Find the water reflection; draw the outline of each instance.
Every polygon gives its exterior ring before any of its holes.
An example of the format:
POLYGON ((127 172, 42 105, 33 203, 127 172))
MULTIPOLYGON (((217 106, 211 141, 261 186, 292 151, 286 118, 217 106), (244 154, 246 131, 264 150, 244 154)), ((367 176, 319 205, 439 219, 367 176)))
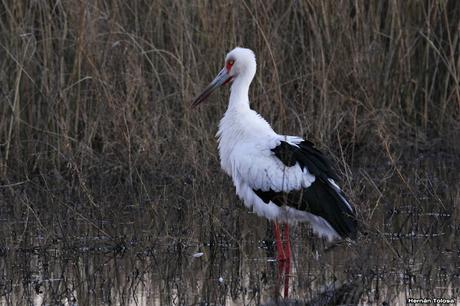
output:
POLYGON ((460 287, 458 241, 452 233, 439 236, 439 248, 432 244, 432 239, 406 236, 384 241, 366 236, 358 244, 342 245, 330 249, 322 241, 311 238, 300 226, 292 232, 293 261, 289 264, 279 264, 274 260, 271 241, 244 243, 244 251, 237 245, 214 246, 190 245, 175 241, 165 241, 148 246, 139 242, 128 247, 110 244, 102 237, 87 244, 64 248, 58 245, 54 248, 36 246, 28 249, 5 250, 1 259, 2 276, 0 285, 2 305, 30 304, 39 305, 199 305, 292 305, 361 304, 404 303, 408 297, 431 297, 454 298, 458 296, 460 287))
POLYGON ((229 189, 227 193, 209 193, 193 190, 197 194, 210 197, 186 202, 180 195, 190 193, 179 188, 193 188, 179 182, 171 187, 162 186, 149 201, 142 199, 143 194, 129 193, 122 189, 112 197, 118 199, 128 195, 136 205, 126 205, 109 197, 104 201, 107 190, 100 197, 97 207, 57 191, 49 198, 50 190, 23 184, 1 195, 0 218, 0 304, 5 305, 303 305, 351 304, 378 305, 405 305, 408 298, 455 298, 455 304, 460 305, 460 217, 459 212, 460 194, 458 173, 448 169, 458 169, 458 163, 415 166, 406 172, 405 185, 392 171, 362 170, 354 180, 362 188, 354 194, 362 224, 362 233, 357 242, 332 245, 314 237, 303 224, 290 229, 292 260, 289 266, 276 263, 272 225, 235 203, 234 192, 225 181, 218 190, 229 189))

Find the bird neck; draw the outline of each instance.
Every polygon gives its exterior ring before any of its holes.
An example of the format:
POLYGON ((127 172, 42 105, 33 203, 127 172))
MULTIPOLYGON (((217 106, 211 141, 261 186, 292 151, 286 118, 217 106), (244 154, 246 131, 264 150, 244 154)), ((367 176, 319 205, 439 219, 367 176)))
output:
POLYGON ((237 110, 249 110, 250 108, 249 103, 249 99, 248 94, 251 81, 250 79, 244 77, 244 75, 240 75, 239 77, 235 78, 231 87, 231 91, 228 109, 237 110))

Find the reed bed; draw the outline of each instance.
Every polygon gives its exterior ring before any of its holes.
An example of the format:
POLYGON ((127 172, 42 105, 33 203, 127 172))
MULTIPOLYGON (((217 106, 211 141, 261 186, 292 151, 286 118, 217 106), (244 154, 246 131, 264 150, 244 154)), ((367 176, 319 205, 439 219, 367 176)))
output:
POLYGON ((225 241, 242 247, 267 235, 266 222, 256 217, 240 218, 246 211, 236 197, 230 180, 220 170, 215 137, 218 121, 226 107, 227 89, 222 90, 196 110, 190 108, 191 101, 221 68, 226 52, 236 46, 252 48, 257 56, 258 72, 251 88, 251 103, 280 133, 305 136, 331 155, 343 179, 342 184, 356 206, 363 226, 365 246, 353 260, 366 258, 373 247, 371 241, 386 241, 396 259, 400 253, 392 243, 393 235, 425 235, 431 244, 436 234, 457 235, 459 231, 460 178, 457 170, 460 164, 460 3, 456 1, 177 1, 153 0, 39 1, 5 0, 0 3, 0 193, 1 244, 7 249, 62 244, 74 248, 74 242, 82 237, 103 237, 116 246, 142 241, 149 244, 156 239, 210 245, 225 241))

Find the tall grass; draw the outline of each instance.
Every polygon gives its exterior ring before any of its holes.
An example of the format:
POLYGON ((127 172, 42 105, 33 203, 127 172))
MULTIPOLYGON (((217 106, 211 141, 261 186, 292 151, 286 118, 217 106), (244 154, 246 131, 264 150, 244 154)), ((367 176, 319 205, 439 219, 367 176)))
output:
POLYGON ((74 294, 80 302, 111 301, 111 291, 122 301, 134 299, 137 288, 161 304, 172 304, 175 295, 182 304, 192 301, 223 304, 228 296, 236 299, 247 294, 260 301, 273 271, 261 257, 272 255, 268 222, 248 213, 235 195, 230 179, 220 170, 215 137, 218 121, 227 106, 228 88, 222 89, 196 110, 189 108, 192 100, 221 68, 226 52, 238 45, 255 50, 259 70, 251 88, 251 104, 281 133, 306 136, 335 159, 346 191, 357 209, 364 233, 353 247, 336 247, 330 252, 301 227, 293 229, 293 295, 305 300, 335 279, 360 283, 371 303, 403 300, 408 296, 454 297, 457 293, 460 208, 460 1, 445 1, 322 1, 302 0, 280 1, 79 0, 49 1, 1 0, 0 5, 0 268, 0 295, 9 304, 30 303, 43 290, 55 304, 74 294), (195 251, 206 252, 202 259, 190 260, 195 251), (110 263, 101 254, 110 254, 110 263))
MULTIPOLYGON (((127 220, 121 211, 127 208, 140 209, 133 219, 141 224, 142 230, 176 235, 204 219, 225 233, 225 222, 235 224, 239 218, 226 217, 235 203, 230 181, 220 172, 214 135, 218 121, 226 106, 227 89, 222 90, 196 111, 189 107, 192 99, 222 66, 225 53, 237 45, 252 48, 257 54, 258 71, 251 90, 252 107, 266 117, 280 133, 305 135, 334 156, 346 180, 345 188, 357 199, 366 199, 356 181, 373 182, 372 172, 361 175, 359 168, 386 162, 404 184, 408 179, 402 171, 401 161, 411 159, 418 151, 460 153, 460 52, 459 48, 460 4, 456 1, 164 1, 160 0, 44 1, 3 0, 0 5, 0 174, 2 201, 21 205, 11 205, 4 209, 18 218, 29 216, 39 231, 53 237, 82 219, 89 228, 104 232, 127 220), (167 223, 168 217, 181 222, 167 223)), ((210 235, 207 227, 196 234, 194 238, 210 235)))

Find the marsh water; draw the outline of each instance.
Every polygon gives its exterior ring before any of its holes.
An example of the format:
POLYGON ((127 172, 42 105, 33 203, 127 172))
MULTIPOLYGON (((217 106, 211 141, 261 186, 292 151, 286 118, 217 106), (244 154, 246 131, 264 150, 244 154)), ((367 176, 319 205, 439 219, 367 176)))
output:
POLYGON ((172 1, 168 0, 52 1, 4 0, 0 2, 0 305, 399 305, 412 301, 428 304, 460 304, 460 43, 460 1, 172 1), (340 184, 356 208, 361 231, 356 242, 332 244, 315 237, 304 223, 291 228, 292 260, 289 265, 276 262, 272 224, 248 211, 235 194, 231 180, 221 171, 215 136, 217 124, 227 106, 229 88, 222 89, 193 111, 189 104, 224 65, 225 53, 237 46, 249 47, 256 52, 258 69, 250 91, 251 107, 262 115, 279 134, 306 136, 331 158, 341 179, 340 184))
MULTIPOLYGON (((66 194, 52 188, 44 189, 38 180, 3 188, 1 216, 2 244, 0 250, 0 300, 2 305, 305 305, 361 304, 366 305, 405 305, 409 298, 443 299, 456 305, 460 303, 460 233, 458 204, 460 195, 457 157, 446 155, 436 161, 413 160, 397 171, 384 164, 371 168, 354 170, 354 202, 363 201, 358 207, 363 230, 357 242, 332 244, 314 237, 305 225, 300 224, 291 228, 292 260, 289 267, 276 262, 272 228, 270 223, 247 211, 232 193, 231 183, 222 175, 222 181, 217 181, 212 200, 201 209, 191 205, 178 190, 196 187, 193 176, 188 182, 163 178, 164 184, 152 184, 151 197, 141 202, 141 195, 131 205, 113 200, 105 189, 91 199, 88 195, 66 194), (154 194, 163 194, 161 199, 154 194)), ((121 196, 113 191, 116 200, 121 196)))

